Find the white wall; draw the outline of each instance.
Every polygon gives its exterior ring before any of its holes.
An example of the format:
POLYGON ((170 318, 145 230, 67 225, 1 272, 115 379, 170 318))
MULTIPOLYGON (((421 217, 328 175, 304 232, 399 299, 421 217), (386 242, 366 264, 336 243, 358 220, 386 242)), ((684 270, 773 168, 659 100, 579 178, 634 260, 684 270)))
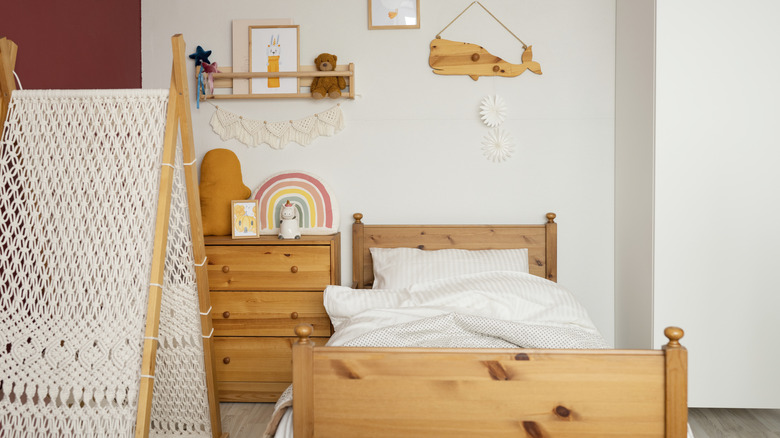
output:
POLYGON ((684 343, 689 350, 690 402, 691 406, 780 408, 780 351, 778 347, 780 292, 774 274, 780 265, 780 205, 778 194, 780 181, 780 83, 778 79, 780 36, 777 26, 780 3, 773 0, 736 2, 700 0, 657 0, 657 18, 655 256, 655 288, 654 345, 663 343, 657 329, 673 323, 686 328, 684 343))
MULTIPOLYGON (((361 97, 353 101, 341 100, 348 127, 334 137, 320 138, 306 148, 293 143, 280 152, 267 147, 249 148, 235 141, 223 142, 212 132, 208 122, 215 109, 208 104, 192 111, 198 157, 213 148, 229 148, 241 158, 244 183, 253 188, 268 175, 287 169, 302 169, 320 176, 335 190, 342 213, 342 282, 348 284, 351 278, 351 214, 362 211, 366 223, 543 223, 545 212, 557 212, 559 219, 559 282, 577 294, 608 341, 614 340, 614 100, 615 0, 554 0, 492 0, 485 5, 534 50, 534 59, 542 64, 542 77, 527 72, 516 78, 481 78, 477 83, 465 76, 445 77, 434 75, 427 63, 429 41, 468 4, 442 0, 421 0, 421 28, 416 30, 367 30, 367 1, 353 0, 334 2, 294 0, 279 1, 237 0, 219 3, 203 0, 142 1, 143 87, 167 87, 169 83, 171 34, 183 33, 191 53, 197 44, 214 51, 211 60, 231 66, 231 19, 291 18, 301 26, 300 59, 307 65, 321 52, 336 53, 342 63, 355 62, 357 92, 361 97), (481 156, 481 140, 488 130, 479 120, 478 107, 484 95, 500 94, 510 107, 507 127, 518 143, 515 154, 507 163, 495 164, 481 156)), ((476 43, 511 62, 519 62, 522 48, 516 40, 475 5, 443 34, 445 38, 476 43)), ((288 100, 219 101, 228 110, 257 120, 283 120, 304 117, 332 106, 332 101, 288 100)))

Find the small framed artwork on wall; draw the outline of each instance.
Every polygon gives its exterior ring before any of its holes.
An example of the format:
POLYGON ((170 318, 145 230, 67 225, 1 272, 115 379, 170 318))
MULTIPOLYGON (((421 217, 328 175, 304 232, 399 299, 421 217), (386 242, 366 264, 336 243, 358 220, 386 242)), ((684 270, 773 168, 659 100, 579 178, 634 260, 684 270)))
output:
MULTIPOLYGON (((249 62, 250 72, 296 72, 299 67, 299 25, 271 25, 269 26, 249 26, 249 62)), ((299 77, 263 77, 251 79, 249 85, 249 94, 297 94, 299 90, 299 77)))
POLYGON ((368 29, 405 29, 420 28, 420 0, 368 0, 368 29))
POLYGON ((234 200, 231 202, 232 228, 232 238, 236 239, 243 238, 251 238, 259 236, 258 216, 259 208, 259 204, 258 200, 234 200))

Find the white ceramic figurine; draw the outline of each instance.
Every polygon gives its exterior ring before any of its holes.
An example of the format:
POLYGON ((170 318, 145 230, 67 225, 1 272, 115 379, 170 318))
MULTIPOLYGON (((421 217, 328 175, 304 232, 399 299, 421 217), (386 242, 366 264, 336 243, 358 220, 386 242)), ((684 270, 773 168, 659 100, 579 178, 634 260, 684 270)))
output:
POLYGON ((288 200, 282 207, 280 215, 280 230, 279 239, 300 239, 301 235, 297 215, 297 211, 294 205, 288 200))

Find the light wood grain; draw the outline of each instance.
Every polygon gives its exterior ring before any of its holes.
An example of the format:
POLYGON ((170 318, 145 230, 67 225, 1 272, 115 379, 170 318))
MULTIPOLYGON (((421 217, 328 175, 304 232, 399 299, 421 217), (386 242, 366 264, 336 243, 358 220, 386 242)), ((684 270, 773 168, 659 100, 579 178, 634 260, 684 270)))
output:
MULTIPOLYGON (((11 94, 16 88, 16 84, 14 79, 13 72, 15 67, 16 55, 18 51, 18 46, 12 41, 4 37, 0 38, 0 123, 4 125, 6 118, 10 101, 11 94)), ((1 135, 4 129, 0 129, 1 135)))
POLYGON ((289 336, 300 322, 314 325, 314 336, 330 336, 330 321, 323 304, 323 292, 227 292, 212 292, 213 322, 216 336, 289 336))
POLYGON ((322 236, 303 236, 298 240, 279 240, 274 236, 235 240, 225 237, 210 236, 206 238, 212 309, 211 320, 215 328, 214 340, 219 397, 221 401, 238 401, 242 402, 275 401, 292 381, 292 333, 297 324, 306 323, 314 326, 312 334, 323 345, 331 334, 330 322, 322 302, 322 292, 328 284, 340 284, 340 234, 322 236))
POLYGON ((311 98, 311 94, 307 90, 310 86, 314 77, 320 77, 335 76, 344 77, 348 88, 346 93, 341 96, 351 99, 355 99, 355 66, 353 62, 345 65, 337 65, 334 71, 324 72, 319 71, 315 65, 303 65, 295 72, 234 72, 231 66, 219 67, 221 73, 213 73, 214 89, 232 89, 234 79, 241 80, 266 77, 299 77, 299 89, 298 93, 274 94, 201 94, 201 99, 265 99, 288 98, 311 98))
POLYGON ((373 266, 370 251, 370 247, 388 248, 405 247, 429 250, 450 249, 465 249, 472 250, 528 248, 529 273, 557 281, 557 226, 554 213, 549 214, 547 223, 538 225, 368 225, 363 222, 363 215, 356 212, 353 227, 353 283, 355 288, 370 288, 373 282, 373 266))
POLYGON ((479 45, 437 38, 430 42, 429 65, 434 69, 433 73, 441 75, 468 75, 475 81, 481 76, 495 76, 514 77, 523 73, 527 70, 537 74, 542 73, 539 63, 532 60, 532 47, 528 46, 522 54, 522 64, 512 64, 490 53, 479 45))
POLYGON ((322 290, 330 283, 332 262, 329 246, 297 245, 295 246, 274 246, 258 247, 252 252, 240 247, 228 246, 208 246, 208 256, 209 287, 211 291, 224 290, 322 290))

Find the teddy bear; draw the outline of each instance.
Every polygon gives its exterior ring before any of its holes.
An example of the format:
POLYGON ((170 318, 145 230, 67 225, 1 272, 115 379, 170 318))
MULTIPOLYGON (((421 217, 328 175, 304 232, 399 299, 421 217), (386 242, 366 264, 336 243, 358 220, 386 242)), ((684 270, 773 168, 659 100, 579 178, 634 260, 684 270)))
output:
MULTIPOLYGON (((321 99, 328 95, 331 98, 337 98, 341 96, 341 92, 346 86, 346 81, 344 77, 340 76, 328 76, 326 77, 314 77, 311 86, 311 94, 314 99, 321 99)), ((334 71, 336 67, 337 57, 338 56, 326 53, 323 53, 316 57, 315 62, 316 68, 320 71, 334 71)))

